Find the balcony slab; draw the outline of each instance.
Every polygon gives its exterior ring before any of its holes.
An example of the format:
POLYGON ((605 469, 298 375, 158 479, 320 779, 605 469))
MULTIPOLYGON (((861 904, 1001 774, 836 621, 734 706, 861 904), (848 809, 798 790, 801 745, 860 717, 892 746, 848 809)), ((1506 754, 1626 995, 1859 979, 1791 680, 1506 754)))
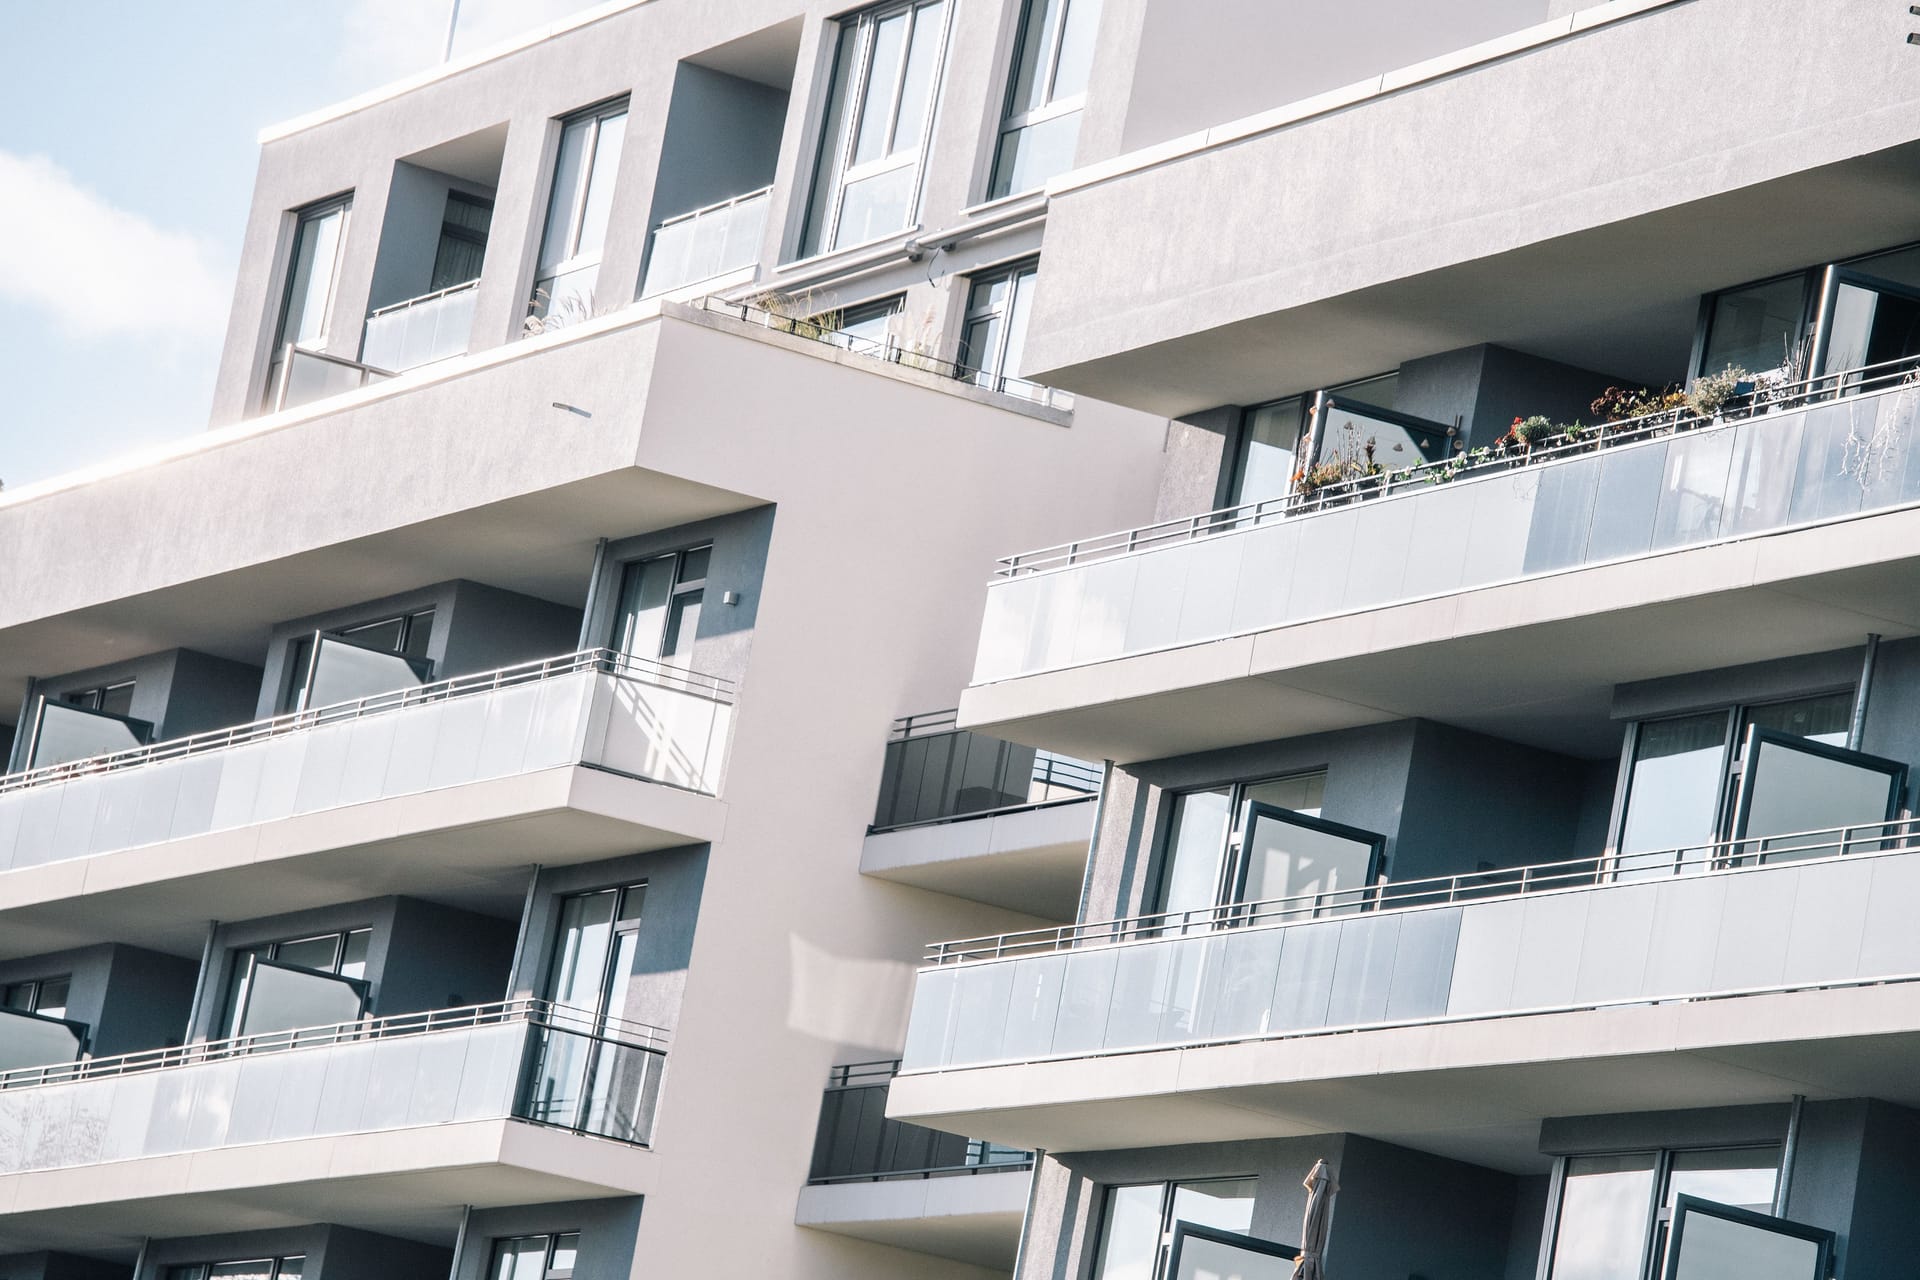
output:
POLYGON ((1024 1169, 938 1177, 810 1185, 802 1189, 795 1218, 798 1225, 1008 1272, 1014 1264, 1032 1174, 1024 1169))
POLYGON ((1044 919, 1068 921, 1076 916, 1097 801, 1090 797, 868 834, 862 848, 862 874, 1015 910, 1044 919))

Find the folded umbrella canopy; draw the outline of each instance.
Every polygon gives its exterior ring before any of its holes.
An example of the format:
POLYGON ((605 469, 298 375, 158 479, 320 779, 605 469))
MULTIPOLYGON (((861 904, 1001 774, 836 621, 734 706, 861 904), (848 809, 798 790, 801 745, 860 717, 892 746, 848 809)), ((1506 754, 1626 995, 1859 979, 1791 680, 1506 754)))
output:
POLYGON ((1299 1257, 1294 1270, 1294 1280, 1324 1280, 1322 1260, 1328 1236, 1333 1198, 1339 1187, 1333 1169, 1323 1160, 1318 1160, 1303 1183, 1308 1193, 1302 1228, 1299 1257))

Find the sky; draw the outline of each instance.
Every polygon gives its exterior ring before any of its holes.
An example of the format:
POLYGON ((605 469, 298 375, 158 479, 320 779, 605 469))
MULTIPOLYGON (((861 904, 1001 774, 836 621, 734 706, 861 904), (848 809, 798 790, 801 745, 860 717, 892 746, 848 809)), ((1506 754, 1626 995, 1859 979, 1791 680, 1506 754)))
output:
MULTIPOLYGON (((14 487, 205 428, 252 188, 260 129, 431 67, 443 57, 449 0, 0 0, 0 44, 7 70, 0 78, 0 380, 8 391, 0 423, 0 483, 14 487)), ((585 0, 462 0, 455 56, 586 6, 585 0)))

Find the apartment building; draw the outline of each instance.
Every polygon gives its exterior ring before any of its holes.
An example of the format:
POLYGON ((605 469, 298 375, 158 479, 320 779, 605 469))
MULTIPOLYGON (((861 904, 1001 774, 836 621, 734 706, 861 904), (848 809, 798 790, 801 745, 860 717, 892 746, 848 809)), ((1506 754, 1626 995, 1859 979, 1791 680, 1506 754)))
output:
POLYGON ((1314 1168, 1338 1180, 1321 1257, 1334 1280, 1852 1280, 1908 1274, 1920 1172, 1920 863, 1910 771, 1920 756, 1920 457, 1920 20, 1889 0, 1468 0, 1455 4, 1133 0, 618 0, 266 133, 209 430, 190 441, 0 496, 0 1096, 0 1280, 607 1280, 646 1275, 1174 1280, 1291 1275, 1314 1168))

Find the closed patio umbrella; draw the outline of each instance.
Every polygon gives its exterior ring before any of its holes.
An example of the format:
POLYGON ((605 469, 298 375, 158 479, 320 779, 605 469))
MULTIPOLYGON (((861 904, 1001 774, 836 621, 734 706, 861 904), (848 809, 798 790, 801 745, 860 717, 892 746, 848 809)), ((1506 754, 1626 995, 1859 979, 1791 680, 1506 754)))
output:
POLYGON ((1318 1160, 1303 1183, 1308 1193, 1302 1228, 1299 1258, 1294 1269, 1294 1280, 1324 1280, 1322 1258, 1327 1242, 1333 1198, 1339 1188, 1334 1171, 1324 1160, 1318 1160))

